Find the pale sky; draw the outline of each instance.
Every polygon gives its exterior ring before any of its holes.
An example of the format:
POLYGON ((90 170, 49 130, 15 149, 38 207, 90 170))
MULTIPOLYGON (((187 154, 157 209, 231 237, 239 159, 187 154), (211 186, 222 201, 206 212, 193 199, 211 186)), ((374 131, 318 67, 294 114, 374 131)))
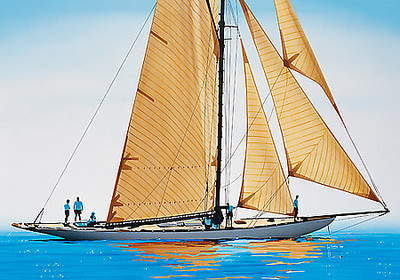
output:
MULTIPOLYGON (((2 101, 0 105, 0 128, 2 132, 0 143, 0 198, 0 230, 10 230, 10 222, 32 221, 41 208, 106 89, 154 2, 133 0, 113 1, 42 0, 36 1, 21 0, 17 1, 0 1, 0 92, 2 101)), ((373 1, 357 0, 292 0, 293 4, 343 116, 382 194, 392 213, 369 224, 372 226, 399 228, 400 212, 397 173, 397 162, 400 157, 399 100, 397 85, 399 78, 397 67, 400 63, 400 24, 397 20, 400 2, 392 0, 373 1)), ((54 221, 63 219, 63 203, 66 198, 73 200, 79 195, 85 204, 85 217, 92 211, 96 212, 99 219, 105 219, 114 183, 129 116, 136 88, 148 30, 148 24, 121 75, 45 211, 44 221, 54 221)), ((301 214, 335 212, 346 210, 377 209, 376 205, 332 190, 321 190, 316 186, 301 182, 293 182, 292 194, 300 194, 301 214)), ((358 160, 335 115, 319 88, 306 80, 299 78, 306 91, 324 118, 357 164, 358 160)), ((248 4, 280 50, 276 20, 272 0, 247 0, 248 4)), ((262 97, 267 93, 251 41, 245 41, 262 97)), ((250 38, 241 14, 241 31, 245 40, 250 38)), ((242 160, 235 160, 232 171, 240 174, 242 160)), ((239 112, 236 119, 239 127, 243 127, 244 121, 239 112)), ((244 98, 243 90, 239 86, 237 99, 244 98)), ((244 132, 237 131, 234 146, 244 132)))

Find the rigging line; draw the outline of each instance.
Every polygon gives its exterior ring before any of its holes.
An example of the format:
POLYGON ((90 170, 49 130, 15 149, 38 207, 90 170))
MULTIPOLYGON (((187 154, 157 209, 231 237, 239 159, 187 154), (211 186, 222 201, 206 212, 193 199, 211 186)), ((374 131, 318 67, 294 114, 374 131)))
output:
POLYGON ((386 214, 387 213, 383 213, 378 215, 374 217, 372 217, 367 219, 354 224, 340 229, 330 233, 329 235, 330 235, 346 230, 350 228, 352 228, 361 224, 371 221, 380 217, 386 214))
POLYGON ((360 152, 355 143, 350 133, 350 132, 346 126, 344 126, 345 130, 355 149, 366 171, 377 195, 379 196, 381 204, 385 209, 386 210, 388 210, 388 208, 386 204, 383 199, 382 195, 380 193, 379 189, 378 189, 374 180, 365 162, 362 157, 360 152))
POLYGON ((157 2, 156 2, 147 16, 136 37, 130 47, 118 69, 112 80, 107 88, 106 92, 102 98, 95 111, 95 112, 89 122, 79 140, 67 162, 65 166, 57 180, 53 188, 43 206, 38 216, 36 217, 35 222, 38 218, 41 212, 43 212, 48 203, 55 191, 58 185, 76 153, 93 122, 103 104, 111 89, 118 77, 121 71, 133 49, 136 43, 153 12, 156 6, 157 2))
MULTIPOLYGON (((270 205, 273 200, 277 195, 281 188, 288 182, 289 177, 288 175, 279 187, 273 194, 265 204, 264 206, 255 217, 254 216, 253 222, 250 223, 248 227, 249 228, 250 226, 254 226, 256 222, 256 218, 257 219, 262 215, 266 208, 270 205)), ((264 185, 268 182, 267 181, 263 183, 265 184, 264 185)), ((261 188, 264 186, 260 187, 261 188)))
MULTIPOLYGON (((234 83, 233 93, 231 97, 231 101, 234 105, 229 108, 231 109, 230 130, 228 125, 227 127, 228 131, 230 131, 229 137, 227 136, 229 139, 228 143, 227 148, 226 158, 230 158, 234 156, 232 155, 233 139, 234 124, 235 110, 235 101, 236 97, 237 79, 237 67, 239 54, 238 49, 240 35, 240 31, 237 27, 235 30, 235 39, 236 41, 234 53, 236 54, 236 58, 234 61, 234 70, 233 77, 231 74, 231 79, 234 79, 234 83)), ((236 19, 230 2, 228 2, 230 10, 229 10, 235 22, 235 25, 238 26, 238 6, 235 0, 236 6, 236 19)), ((226 161, 225 166, 222 171, 225 171, 225 169, 229 169, 229 176, 224 180, 229 184, 231 169, 231 161, 226 161)), ((228 30, 231 32, 231 29, 228 30)), ((233 59, 233 56, 230 58, 233 59)), ((232 81, 229 82, 232 83, 232 81)))
MULTIPOLYGON (((225 156, 229 152, 228 149, 229 132, 228 128, 230 127, 229 122, 230 120, 228 112, 230 105, 230 71, 227 70, 232 68, 231 67, 230 65, 231 61, 231 52, 229 51, 231 46, 230 42, 229 40, 229 44, 227 41, 225 47, 226 51, 225 62, 225 67, 226 71, 224 71, 224 81, 226 81, 224 84, 224 108, 223 106, 224 112, 224 125, 225 135, 224 140, 226 149, 224 149, 225 156)), ((227 170, 225 170, 225 177, 227 174, 227 170)), ((227 16, 226 21, 228 21, 229 20, 227 16)), ((228 31, 229 31, 230 34, 230 28, 228 31)), ((229 33, 229 37, 231 37, 230 35, 229 33)))
POLYGON ((269 115, 268 120, 268 124, 270 122, 274 111, 275 111, 275 107, 274 105, 269 115))
MULTIPOLYGON (((229 69, 231 71, 225 71, 226 79, 227 83, 225 84, 226 90, 225 89, 227 103, 225 107, 225 130, 226 134, 225 141, 225 158, 229 157, 231 152, 233 132, 231 128, 233 125, 233 113, 234 103, 235 85, 233 84, 234 74, 232 66, 235 63, 233 49, 233 39, 227 43, 227 64, 226 69, 229 69)), ((225 184, 229 183, 231 176, 231 164, 229 164, 225 170, 225 184)), ((225 188, 225 203, 229 203, 229 189, 225 188)), ((229 29, 229 38, 232 38, 232 31, 233 30, 229 29)), ((230 16, 228 20, 231 20, 230 16)))
MULTIPOLYGON (((238 48, 238 44, 239 30, 235 28, 234 35, 232 35, 232 31, 233 30, 229 29, 229 37, 233 39, 228 45, 229 48, 228 53, 229 58, 228 59, 229 66, 227 68, 232 70, 228 73, 226 72, 229 82, 226 86, 228 87, 227 91, 227 103, 225 107, 225 115, 230 117, 225 119, 226 127, 226 134, 225 143, 226 147, 225 158, 230 158, 233 145, 234 118, 235 116, 235 104, 236 94, 237 78, 238 48)), ((223 171, 225 171, 225 202, 229 204, 229 190, 226 186, 232 185, 230 184, 232 168, 231 170, 231 163, 227 163, 223 171)), ((230 14, 230 20, 234 22, 237 26, 238 22, 237 17, 234 12, 230 1, 227 2, 230 14)))
POLYGON ((234 179, 227 184, 221 187, 224 188, 225 188, 229 186, 235 182, 239 179, 240 179, 243 174, 244 173, 240 173, 240 175, 239 175, 234 179))
POLYGON ((218 33, 217 28, 215 23, 212 9, 211 5, 209 1, 210 0, 206 0, 207 5, 208 9, 210 15, 214 30, 216 33, 217 35, 218 33))
MULTIPOLYGON (((231 126, 231 121, 232 117, 231 110, 233 105, 232 100, 232 92, 233 88, 232 83, 232 66, 233 62, 232 45, 232 30, 228 28, 228 35, 229 41, 227 41, 226 50, 226 62, 225 81, 227 81, 225 84, 225 97, 226 101, 225 110, 225 132, 226 136, 224 137, 225 143, 225 158, 228 158, 230 153, 230 143, 232 135, 231 126)), ((224 171, 225 175, 225 184, 230 181, 231 169, 231 165, 230 163, 224 171)), ((228 189, 226 188, 224 189, 225 197, 225 203, 227 203, 229 199, 228 189)), ((228 12, 227 15, 227 24, 231 24, 232 18, 228 12)), ((227 1, 227 5, 229 5, 229 1, 227 1)))
MULTIPOLYGON (((194 210, 193 212, 196 212, 199 208, 203 202, 203 201, 207 201, 207 199, 208 195, 206 193, 205 195, 194 210)), ((205 208, 205 213, 207 211, 205 208)), ((214 184, 214 188, 215 190, 215 186, 214 184)))
MULTIPOLYGON (((274 193, 266 203, 264 206, 255 217, 255 219, 259 218, 263 213, 268 206, 270 205, 273 200, 277 195, 280 190, 285 184, 286 182, 289 186, 289 176, 287 176, 280 186, 274 193)), ((263 184, 265 185, 267 182, 267 181, 263 184)))
POLYGON ((277 195, 280 190, 285 184, 286 181, 287 183, 288 178, 288 176, 283 183, 280 186, 274 193, 266 203, 264 206, 254 218, 253 223, 253 227, 256 223, 256 219, 257 219, 264 213, 266 208, 270 205, 273 200, 277 195))
POLYGON ((370 216, 375 214, 377 213, 367 213, 369 214, 363 213, 365 214, 361 214, 354 216, 344 217, 336 218, 336 221, 345 221, 357 219, 367 216, 370 216))
POLYGON ((232 79, 233 77, 233 87, 232 98, 232 102, 231 123, 231 131, 230 146, 229 150, 231 155, 231 152, 233 148, 233 142, 234 128, 236 105, 237 85, 238 62, 239 54, 239 38, 237 30, 234 30, 235 35, 234 54, 233 60, 234 58, 233 74, 232 79))
MULTIPOLYGON (((229 39, 230 40, 225 42, 225 63, 224 80, 225 82, 223 86, 224 86, 224 100, 223 98, 224 104, 224 126, 226 137, 224 137, 225 145, 229 144, 228 143, 229 137, 229 129, 228 131, 230 118, 229 117, 229 111, 231 104, 230 96, 231 90, 231 86, 230 82, 231 76, 231 71, 227 71, 231 69, 231 31, 229 28, 225 33, 225 40, 229 39)), ((226 24, 228 24, 230 20, 229 15, 228 13, 225 18, 226 24)), ((225 149, 225 153, 229 152, 227 151, 229 150, 225 149)))
POLYGON ((234 9, 232 5, 230 0, 227 1, 228 10, 229 8, 232 15, 232 19, 233 18, 236 25, 238 24, 238 15, 236 14, 234 9))
MULTIPOLYGON (((147 200, 150 196, 159 186, 164 180, 164 178, 168 176, 169 174, 168 181, 169 179, 173 169, 173 165, 174 165, 184 141, 185 138, 187 134, 189 125, 190 124, 194 114, 196 107, 197 109, 197 104, 199 103, 201 92, 205 89, 204 86, 206 82, 206 79, 208 75, 208 72, 210 68, 209 66, 211 61, 210 57, 212 57, 212 53, 211 52, 208 58, 207 67, 208 65, 207 70, 204 81, 200 88, 199 94, 198 94, 196 102, 187 126, 185 129, 185 132, 182 140, 179 146, 178 152, 175 157, 171 166, 171 169, 165 173, 161 179, 157 184, 142 201, 142 203, 147 200)), ((140 205, 140 203, 129 215, 126 219, 126 220, 130 218, 138 209, 139 209, 140 205)), ((162 204, 160 204, 160 206, 158 210, 156 215, 158 215, 160 209, 162 204)), ((164 198, 166 188, 165 187, 164 189, 163 198, 164 198)), ((212 38, 212 36, 210 36, 209 41, 209 43, 212 38)), ((208 52, 210 49, 210 44, 209 47, 208 52)), ((168 183, 167 183, 166 187, 167 187, 168 183)))
POLYGON ((282 68, 279 74, 271 87, 267 96, 262 103, 262 105, 256 114, 252 121, 248 127, 246 131, 237 145, 234 151, 225 164, 224 168, 221 170, 223 171, 228 163, 229 162, 230 162, 237 151, 239 147, 242 143, 246 137, 248 133, 256 118, 261 111, 263 107, 262 107, 268 99, 277 82, 285 67, 282 67, 282 68))
MULTIPOLYGON (((209 195, 205 194, 202 199, 194 210, 193 212, 196 212, 200 207, 204 200, 205 201, 206 201, 208 196, 209 195)), ((205 211, 207 211, 206 209, 205 211)))
MULTIPOLYGON (((234 126, 235 112, 236 96, 237 90, 236 92, 237 84, 237 70, 238 64, 239 50, 238 52, 239 46, 239 33, 237 29, 235 37, 236 41, 234 53, 235 55, 234 60, 234 64, 233 71, 234 69, 233 78, 234 82, 233 83, 233 92, 232 101, 233 107, 232 105, 231 120, 231 126, 230 130, 231 132, 229 146, 229 155, 230 157, 233 146, 233 136, 234 126)), ((233 182, 229 183, 229 180, 227 185, 229 185, 233 182)))

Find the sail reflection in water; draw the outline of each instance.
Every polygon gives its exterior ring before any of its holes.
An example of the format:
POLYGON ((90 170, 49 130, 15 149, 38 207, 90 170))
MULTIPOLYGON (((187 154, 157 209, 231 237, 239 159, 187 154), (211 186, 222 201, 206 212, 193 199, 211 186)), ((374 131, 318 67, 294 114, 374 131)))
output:
POLYGON ((135 261, 144 261, 157 262, 160 260, 168 260, 168 265, 176 270, 187 271, 207 270, 216 269, 212 267, 217 266, 217 263, 221 261, 224 256, 229 256, 229 254, 220 254, 216 251, 223 245, 216 244, 215 242, 148 242, 144 243, 127 243, 115 244, 112 246, 123 248, 124 251, 128 251, 137 252, 135 261))
POLYGON ((264 279, 275 279, 288 278, 292 275, 304 272, 304 266, 323 256, 324 252, 332 246, 336 246, 342 242, 331 239, 320 239, 306 238, 308 239, 263 241, 252 241, 246 240, 222 242, 218 243, 212 242, 160 242, 116 243, 110 245, 120 248, 124 251, 134 253, 133 261, 145 262, 159 266, 164 269, 159 270, 159 275, 154 275, 150 278, 197 277, 204 275, 208 279, 244 279, 259 278, 261 273, 264 279), (237 265, 248 268, 244 271, 237 271, 237 265), (302 265, 300 269, 295 270, 297 265, 302 265))

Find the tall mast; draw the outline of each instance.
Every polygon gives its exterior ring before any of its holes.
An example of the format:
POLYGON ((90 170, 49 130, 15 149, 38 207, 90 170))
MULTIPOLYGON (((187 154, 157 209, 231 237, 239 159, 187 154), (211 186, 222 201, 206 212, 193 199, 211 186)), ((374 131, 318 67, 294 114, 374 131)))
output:
POLYGON ((223 219, 220 204, 221 178, 221 170, 222 148, 222 137, 223 103, 223 97, 224 75, 224 59, 225 37, 224 33, 225 27, 225 0, 221 0, 220 8, 219 35, 219 44, 220 48, 219 53, 220 54, 219 59, 219 95, 218 102, 219 100, 218 111, 218 132, 217 155, 217 164, 216 181, 215 188, 216 186, 215 195, 215 209, 216 213, 214 221, 215 224, 220 224, 223 219))

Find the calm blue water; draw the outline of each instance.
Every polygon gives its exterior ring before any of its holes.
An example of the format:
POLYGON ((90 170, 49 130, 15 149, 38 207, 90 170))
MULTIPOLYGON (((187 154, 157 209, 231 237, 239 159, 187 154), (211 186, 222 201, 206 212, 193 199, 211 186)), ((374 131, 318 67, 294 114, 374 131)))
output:
POLYGON ((163 279, 167 278, 178 279, 184 278, 197 279, 366 279, 400 279, 400 234, 345 233, 333 235, 330 239, 314 236, 297 240, 269 241, 254 241, 250 240, 222 242, 217 244, 208 242, 135 242, 113 242, 107 241, 85 242, 68 242, 52 240, 45 236, 26 233, 1 233, 0 238, 0 279, 120 279, 127 277, 134 279, 163 279))

